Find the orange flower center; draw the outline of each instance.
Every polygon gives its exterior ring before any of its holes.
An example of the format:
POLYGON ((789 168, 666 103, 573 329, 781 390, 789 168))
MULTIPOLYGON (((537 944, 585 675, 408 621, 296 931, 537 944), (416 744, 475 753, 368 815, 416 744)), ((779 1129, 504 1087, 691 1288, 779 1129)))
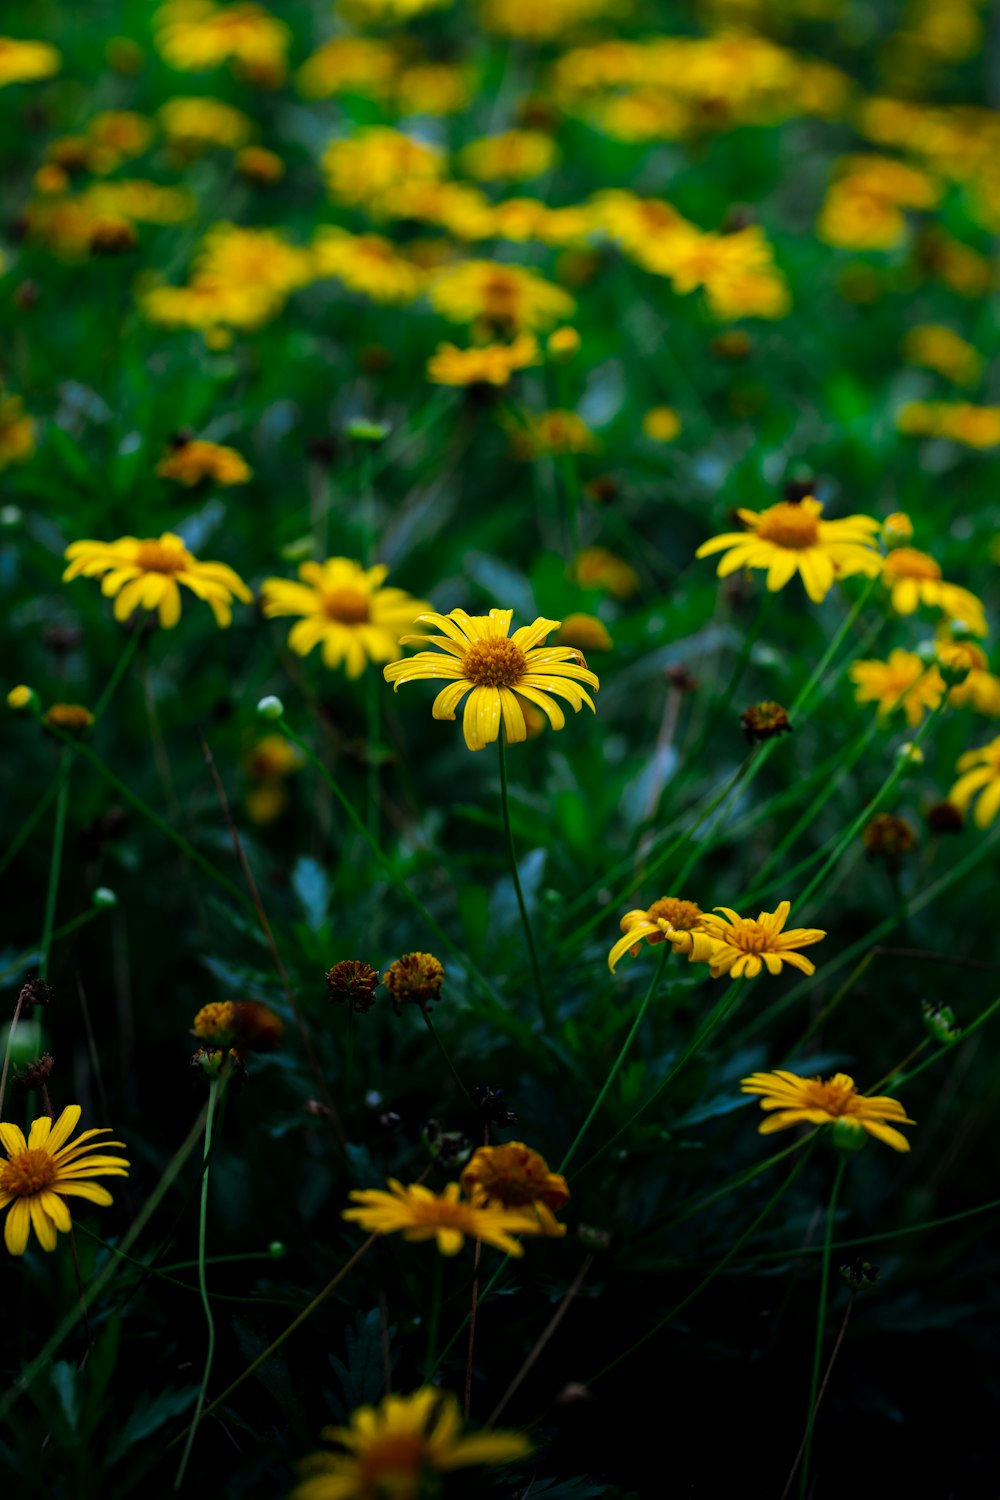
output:
POLYGON ((800 550, 815 546, 819 540, 819 520, 812 510, 787 502, 781 502, 763 512, 757 527, 757 534, 761 539, 787 549, 800 550))
POLYGON ((696 903, 675 898, 661 898, 652 904, 648 911, 649 918, 653 921, 665 920, 673 929, 688 931, 697 929, 703 913, 696 903))
POLYGON ((746 919, 737 927, 727 928, 722 936, 724 941, 729 943, 745 952, 758 954, 769 950, 770 937, 766 930, 755 920, 746 919))
POLYGON ((915 549, 907 548, 898 548, 891 552, 885 560, 885 570, 897 577, 930 580, 941 579, 941 570, 938 564, 929 556, 915 549))
POLYGON ((486 314, 496 317, 508 318, 515 316, 518 300, 518 289, 516 283, 508 277, 497 274, 484 283, 481 292, 482 306, 486 314))
MULTIPOLYGON (((549 1191, 549 1173, 544 1161, 537 1153, 501 1147, 493 1149, 490 1155, 482 1154, 473 1163, 475 1170, 475 1180, 490 1200, 494 1200, 508 1207, 518 1207, 546 1199, 549 1191)), ((557 1198, 562 1199, 564 1194, 557 1192, 557 1198)))
POLYGON ((813 1079, 808 1081, 804 1094, 803 1107, 823 1109, 832 1116, 840 1116, 853 1112, 851 1106, 856 1097, 856 1087, 851 1079, 846 1083, 839 1083, 833 1079, 825 1082, 820 1079, 813 1079))
POLYGON ((355 625, 367 623, 370 618, 370 598, 362 590, 348 586, 322 591, 322 607, 325 614, 332 620, 345 625, 355 625))
POLYGON ((134 564, 144 572, 160 573, 170 575, 182 572, 187 568, 191 560, 187 550, 180 546, 155 540, 140 541, 134 564))
POLYGON ((57 1175, 57 1166, 51 1154, 43 1149, 27 1149, 0 1166, 0 1190, 18 1197, 34 1195, 50 1185, 57 1175))
POLYGON ((476 641, 462 659, 463 674, 476 686, 496 688, 513 686, 519 682, 528 670, 527 658, 519 646, 506 637, 493 637, 476 641))
POLYGON ((415 1500, 420 1479, 424 1472, 427 1455, 426 1439, 418 1432, 389 1432, 369 1440, 359 1460, 358 1473, 358 1494, 364 1496, 391 1495, 399 1500, 415 1500))

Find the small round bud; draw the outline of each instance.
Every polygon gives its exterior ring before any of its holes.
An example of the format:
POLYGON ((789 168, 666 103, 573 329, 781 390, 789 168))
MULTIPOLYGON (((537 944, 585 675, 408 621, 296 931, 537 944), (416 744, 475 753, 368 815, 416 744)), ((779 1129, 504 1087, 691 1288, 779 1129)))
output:
POLYGON ((954 641, 950 642, 939 642, 936 647, 936 657, 938 669, 943 680, 948 687, 956 687, 964 683, 973 670, 985 670, 988 664, 985 654, 974 642, 954 641))
POLYGON ((49 727, 60 730, 63 734, 82 737, 94 723, 94 716, 84 705, 60 702, 51 705, 42 717, 42 723, 49 727))
POLYGON ((861 1123, 853 1118, 842 1116, 835 1121, 832 1128, 832 1142, 839 1150, 850 1153, 860 1152, 866 1144, 868 1137, 861 1123))
POLYGON ((555 359, 561 362, 565 362, 571 359, 579 350, 581 341, 580 336, 576 329, 567 326, 555 330, 547 339, 547 352, 555 359))
POLYGON ((778 737, 784 734, 791 733, 793 728, 789 720, 787 710, 781 705, 772 701, 764 701, 747 708, 740 717, 740 725, 746 739, 752 744, 778 737))
POLYGON ((346 430, 346 434, 350 440, 359 443, 369 444, 376 446, 382 443, 388 436, 391 430, 387 424, 359 419, 348 423, 346 430))
POLYGON ((841 1264, 839 1268, 839 1273, 845 1285, 853 1292, 867 1291, 873 1288, 879 1279, 880 1268, 858 1257, 852 1260, 841 1264))
POLYGON ((283 1259, 287 1254, 287 1249, 284 1243, 279 1240, 273 1240, 268 1247, 268 1253, 272 1259, 283 1259))
POLYGON ((445 972, 439 960, 431 954, 417 952, 404 955, 388 967, 381 981, 389 992, 395 1015, 400 1016, 403 1004, 416 1004, 422 1008, 439 999, 445 972))
POLYGON ((22 684, 14 687, 7 694, 6 700, 8 708, 16 713, 37 715, 40 709, 40 701, 35 690, 22 684))
POLYGON ((907 545, 911 542, 913 535, 913 526, 911 520, 905 513, 896 512, 891 514, 885 519, 880 533, 883 544, 888 548, 907 545))
POLYGON ((284 706, 281 699, 274 695, 267 695, 258 702, 256 711, 259 717, 267 721, 272 722, 279 720, 284 716, 284 706))
POLYGON ((909 742, 905 742, 898 747, 896 754, 896 760, 908 766, 917 766, 923 764, 925 759, 924 752, 919 746, 909 742))
POLYGON ((16 505, 6 505, 0 508, 0 527, 7 528, 13 528, 19 526, 23 519, 23 511, 16 505))
POLYGON ((96 908, 104 908, 109 909, 118 905, 118 899, 116 893, 110 888, 102 886, 95 889, 92 895, 92 905, 96 908))
POLYGON ((921 1007, 925 1028, 932 1039, 943 1045, 952 1044, 960 1038, 961 1032, 954 1010, 948 1005, 923 999, 921 1007))

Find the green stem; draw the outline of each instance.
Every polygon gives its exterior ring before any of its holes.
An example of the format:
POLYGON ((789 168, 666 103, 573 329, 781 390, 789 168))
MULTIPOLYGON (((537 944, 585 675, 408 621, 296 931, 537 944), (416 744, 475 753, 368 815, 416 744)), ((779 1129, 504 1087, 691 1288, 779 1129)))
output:
POLYGON ((983 1025, 1000 1007, 1000 997, 997 997, 969 1026, 965 1028, 954 1038, 943 1045, 909 1072, 890 1078, 885 1087, 894 1090, 907 1084, 963 1042, 983 1025))
POLYGON ((661 981, 670 947, 665 941, 659 961, 632 1026, 605 1081, 584 1122, 562 1160, 558 1169, 560 1174, 564 1173, 595 1118, 622 1066, 661 981))
POLYGON ((550 1032, 554 1032, 557 1024, 544 983, 519 874, 510 817, 505 732, 501 723, 498 740, 501 801, 502 816, 513 883, 520 914, 540 1009, 550 1032))
POLYGON ((743 985, 743 980, 736 980, 730 984, 719 1003, 711 1013, 705 1023, 662 1081, 636 1110, 619 1130, 603 1144, 574 1175, 578 1177, 591 1166, 625 1134, 640 1117, 660 1096, 674 1080, 689 1060, 695 1055, 727 1018, 740 997, 743 985))
POLYGON ((41 958, 39 973, 42 980, 48 979, 55 911, 62 860, 69 787, 69 773, 71 758, 64 748, 60 761, 53 842, 40 948, 41 958))
POLYGON ((689 764, 699 765, 706 746, 741 681, 755 646, 762 632, 775 600, 775 594, 765 591, 759 601, 755 616, 749 630, 745 633, 740 651, 724 690, 722 694, 716 695, 713 705, 706 717, 705 724, 689 756, 689 764))
POLYGON ((367 757, 367 797, 368 831, 373 844, 380 844, 380 718, 379 669, 375 663, 370 663, 366 675, 367 730, 368 734, 367 757))
POLYGON ((438 1335, 442 1297, 444 1261, 441 1253, 435 1253, 435 1263, 433 1276, 431 1302, 428 1319, 427 1342, 424 1371, 424 1384, 429 1386, 435 1366, 435 1353, 438 1335))
POLYGON ((121 655, 93 710, 94 720, 99 720, 107 707, 120 681, 137 650, 143 633, 141 625, 132 631, 121 655))
POLYGON ((199 1220, 198 1257, 198 1281, 208 1332, 207 1348, 203 1373, 194 1415, 183 1452, 174 1485, 175 1492, 181 1489, 203 1407, 215 1352, 215 1332, 214 1317, 208 1293, 205 1261, 209 1180, 209 1161, 212 1145, 212 1130, 220 1085, 218 1079, 211 1079, 204 1131, 204 1151, 199 1220))
POLYGON ((800 1500, 806 1500, 815 1414, 822 1363, 822 1352, 826 1320, 831 1254, 837 1198, 847 1163, 847 1156, 842 1156, 838 1165, 827 1212, 812 1373, 801 1469, 799 1491, 800 1500))
POLYGON ((432 1037, 443 1060, 461 1094, 467 1096, 469 1091, 462 1081, 432 1021, 425 1005, 421 1005, 419 1008, 425 1024, 432 1037))

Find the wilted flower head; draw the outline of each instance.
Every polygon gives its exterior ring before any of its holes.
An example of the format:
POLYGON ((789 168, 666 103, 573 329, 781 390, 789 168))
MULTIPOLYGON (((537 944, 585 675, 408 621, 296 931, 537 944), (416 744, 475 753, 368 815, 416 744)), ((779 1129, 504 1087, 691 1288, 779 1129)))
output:
POLYGON ((345 1004, 356 1013, 366 1013, 375 1003, 375 993, 379 980, 378 971, 362 960, 341 960, 326 973, 328 996, 332 1002, 345 1004))
POLYGON ((389 992, 394 1011, 397 1016, 402 1014, 401 1007, 405 1004, 415 1004, 423 1008, 439 999, 445 973, 444 967, 436 957, 428 953, 416 952, 404 955, 389 965, 381 981, 389 992))

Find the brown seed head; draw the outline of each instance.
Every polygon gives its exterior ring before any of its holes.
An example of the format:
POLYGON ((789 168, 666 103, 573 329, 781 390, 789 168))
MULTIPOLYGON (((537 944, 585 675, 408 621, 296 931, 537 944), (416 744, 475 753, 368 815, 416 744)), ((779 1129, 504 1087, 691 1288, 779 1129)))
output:
POLYGON ((364 961, 354 960, 342 960, 333 966, 325 975, 330 1002, 347 1004, 355 1013, 367 1013, 375 1003, 376 997, 375 993, 379 980, 377 971, 364 961))
POLYGON ((422 1008, 439 999, 445 972, 439 960, 431 954, 418 952, 404 955, 388 967, 382 981, 389 992, 394 1011, 398 1017, 404 1004, 416 1004, 422 1008))
POLYGON ((741 716, 740 725, 747 740, 752 744, 792 732, 787 712, 783 706, 774 701, 764 701, 747 708, 741 716))

